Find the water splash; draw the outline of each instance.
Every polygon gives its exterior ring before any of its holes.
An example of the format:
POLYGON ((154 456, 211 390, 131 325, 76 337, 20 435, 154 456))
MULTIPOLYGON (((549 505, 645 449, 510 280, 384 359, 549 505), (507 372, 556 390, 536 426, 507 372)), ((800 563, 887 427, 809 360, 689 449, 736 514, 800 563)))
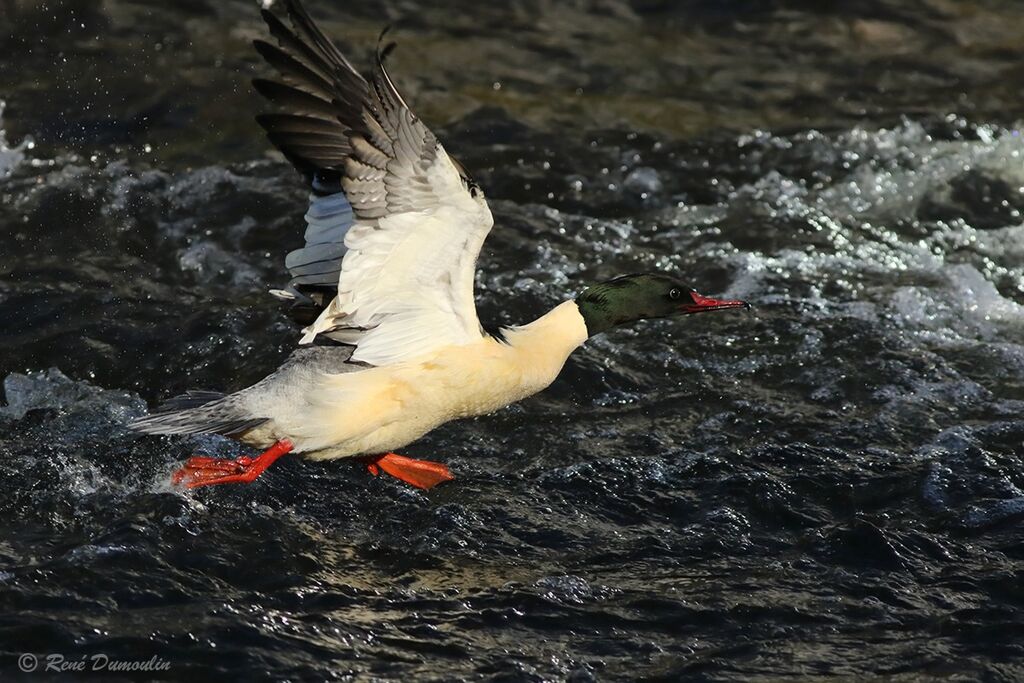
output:
POLYGON ((14 147, 9 147, 3 127, 3 113, 7 103, 0 99, 0 180, 10 177, 16 168, 25 158, 25 151, 33 148, 33 142, 29 139, 25 139, 21 143, 14 147))

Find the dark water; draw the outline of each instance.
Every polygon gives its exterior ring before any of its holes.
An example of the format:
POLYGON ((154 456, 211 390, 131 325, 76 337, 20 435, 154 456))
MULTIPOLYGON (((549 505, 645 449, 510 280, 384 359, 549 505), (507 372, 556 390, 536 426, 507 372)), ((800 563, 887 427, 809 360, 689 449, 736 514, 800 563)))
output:
POLYGON ((679 272, 703 292, 747 298, 754 311, 640 325, 590 341, 546 393, 489 417, 447 425, 405 452, 449 462, 458 480, 426 494, 342 462, 316 464, 285 458, 253 485, 174 492, 167 473, 192 452, 234 454, 239 448, 223 438, 140 438, 124 428, 150 402, 190 388, 238 389, 270 372, 294 344, 296 333, 265 289, 283 283, 282 253, 299 245, 305 190, 286 164, 270 154, 251 117, 261 106, 247 80, 263 70, 247 42, 262 33, 254 2, 0 1, 0 99, 5 100, 0 150, 0 364, 8 406, 0 412, 0 673, 16 678, 18 654, 166 661, 171 668, 143 678, 587 680, 760 679, 1020 680, 1024 675, 1024 147, 1017 125, 1024 114, 1024 7, 1014 2, 698 2, 517 2, 494 8, 468 2, 311 3, 311 11, 361 60, 390 20, 401 43, 392 68, 410 101, 482 183, 497 221, 482 256, 479 295, 482 319, 495 324, 526 321, 595 279, 647 268, 679 272))

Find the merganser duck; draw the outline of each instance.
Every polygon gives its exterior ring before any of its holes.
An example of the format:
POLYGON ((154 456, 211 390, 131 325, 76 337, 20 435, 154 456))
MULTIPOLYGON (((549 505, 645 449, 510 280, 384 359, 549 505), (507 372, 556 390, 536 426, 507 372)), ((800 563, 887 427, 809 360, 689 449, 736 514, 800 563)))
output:
POLYGON ((230 395, 196 390, 172 399, 131 426, 152 434, 221 434, 265 450, 256 458, 191 457, 171 481, 191 487, 253 480, 282 455, 293 452, 315 460, 359 457, 375 476, 380 470, 424 490, 453 478, 446 465, 393 453, 448 421, 488 413, 539 392, 555 380, 569 355, 589 337, 633 321, 746 307, 746 302, 704 297, 676 278, 657 273, 625 275, 594 285, 530 323, 487 334, 478 321, 474 299, 475 263, 494 220, 479 186, 408 107, 383 65, 392 44, 378 49, 372 76, 364 79, 314 23, 298 0, 285 0, 290 27, 266 8, 261 13, 278 45, 256 40, 255 48, 281 75, 281 81, 254 80, 254 88, 283 111, 257 117, 272 143, 304 174, 311 188, 304 247, 288 254, 284 263, 292 278, 286 288, 271 293, 291 302, 294 316, 308 315, 299 347, 280 368, 253 386, 230 395))

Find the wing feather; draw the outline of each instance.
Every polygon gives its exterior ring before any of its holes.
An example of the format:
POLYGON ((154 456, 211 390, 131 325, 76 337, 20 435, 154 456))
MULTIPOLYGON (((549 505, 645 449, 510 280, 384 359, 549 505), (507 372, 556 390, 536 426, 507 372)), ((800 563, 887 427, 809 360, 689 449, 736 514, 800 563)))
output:
POLYGON ((373 73, 365 79, 313 22, 298 0, 284 0, 290 26, 268 10, 262 13, 278 46, 257 40, 256 49, 280 74, 281 82, 257 79, 254 87, 284 112, 258 117, 270 140, 311 180, 315 191, 336 187, 344 194, 344 207, 333 196, 312 198, 307 218, 306 247, 292 252, 285 261, 293 277, 292 284, 319 284, 335 270, 336 294, 314 323, 304 330, 303 344, 321 334, 355 347, 351 359, 377 365, 400 361, 437 347, 470 343, 482 338, 472 291, 477 257, 494 220, 478 187, 449 155, 431 131, 413 113, 386 70, 383 59, 394 46, 378 47, 373 73))

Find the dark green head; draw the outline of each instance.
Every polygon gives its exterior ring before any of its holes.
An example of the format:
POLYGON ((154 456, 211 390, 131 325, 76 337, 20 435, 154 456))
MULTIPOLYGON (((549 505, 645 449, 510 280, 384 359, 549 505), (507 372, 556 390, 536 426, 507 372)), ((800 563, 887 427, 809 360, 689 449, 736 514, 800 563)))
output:
POLYGON ((735 300, 718 300, 703 296, 677 279, 657 273, 624 275, 595 285, 587 289, 578 296, 576 302, 591 337, 615 326, 644 319, 659 318, 749 306, 746 302, 735 300))

